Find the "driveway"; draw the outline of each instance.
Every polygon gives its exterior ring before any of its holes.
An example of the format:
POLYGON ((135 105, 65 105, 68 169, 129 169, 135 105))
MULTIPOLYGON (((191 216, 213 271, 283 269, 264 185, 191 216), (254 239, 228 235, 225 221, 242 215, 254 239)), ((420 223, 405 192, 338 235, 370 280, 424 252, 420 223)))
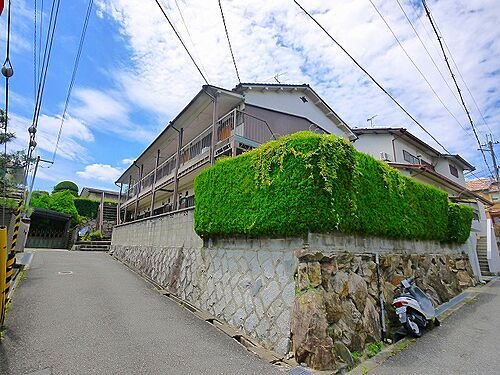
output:
POLYGON ((486 375, 495 375, 500 374, 500 280, 493 284, 479 289, 480 293, 475 302, 466 305, 450 317, 444 321, 442 325, 425 334, 406 350, 390 358, 371 373, 379 375, 408 374, 445 375, 449 374, 486 375))
POLYGON ((106 254, 49 250, 36 250, 31 268, 15 293, 12 306, 6 322, 7 330, 0 346, 0 374, 152 374, 284 374, 282 370, 270 365, 246 350, 235 341, 210 325, 161 295, 142 279, 106 254))

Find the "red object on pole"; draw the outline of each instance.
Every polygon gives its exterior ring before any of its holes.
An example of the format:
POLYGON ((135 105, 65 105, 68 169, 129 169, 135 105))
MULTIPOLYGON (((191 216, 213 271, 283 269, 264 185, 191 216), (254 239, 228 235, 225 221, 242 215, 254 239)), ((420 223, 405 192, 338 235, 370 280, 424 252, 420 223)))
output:
POLYGON ((0 0, 0 15, 2 14, 4 7, 4 0, 0 0))

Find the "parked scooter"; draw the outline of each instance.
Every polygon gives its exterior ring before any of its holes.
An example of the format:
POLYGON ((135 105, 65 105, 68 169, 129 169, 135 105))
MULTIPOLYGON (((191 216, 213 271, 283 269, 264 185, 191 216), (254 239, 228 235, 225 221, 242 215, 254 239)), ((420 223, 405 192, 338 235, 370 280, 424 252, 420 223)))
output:
POLYGON ((400 321, 407 333, 414 337, 419 337, 422 335, 422 331, 430 322, 439 325, 439 323, 436 318, 436 312, 429 297, 418 287, 414 285, 415 278, 410 278, 401 281, 401 288, 402 290, 400 294, 395 295, 393 303, 400 321))

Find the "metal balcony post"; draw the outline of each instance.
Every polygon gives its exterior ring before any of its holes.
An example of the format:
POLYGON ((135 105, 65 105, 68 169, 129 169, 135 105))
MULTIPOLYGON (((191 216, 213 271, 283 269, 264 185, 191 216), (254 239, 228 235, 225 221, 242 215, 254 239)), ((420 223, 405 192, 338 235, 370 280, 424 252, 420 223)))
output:
POLYGON ((215 148, 217 141, 216 136, 217 138, 218 112, 218 94, 217 92, 214 96, 213 101, 213 113, 212 134, 211 144, 210 157, 210 164, 213 165, 215 161, 215 148))
POLYGON ((139 195, 141 190, 141 186, 143 174, 143 169, 144 165, 142 164, 141 164, 139 176, 139 180, 137 184, 136 183, 137 187, 135 190, 138 190, 134 193, 136 193, 136 198, 134 216, 134 220, 137 220, 138 209, 139 201, 139 195))
POLYGON ((157 172, 159 164, 160 156, 160 149, 158 149, 155 163, 154 175, 152 185, 152 194, 151 198, 150 215, 151 217, 153 214, 154 207, 155 193, 155 188, 157 177, 157 172))
POLYGON ((175 170, 174 175, 174 182, 173 203, 173 211, 177 210, 178 206, 178 196, 179 182, 178 173, 180 165, 181 150, 183 141, 183 128, 181 128, 178 132, 178 140, 177 153, 175 170))

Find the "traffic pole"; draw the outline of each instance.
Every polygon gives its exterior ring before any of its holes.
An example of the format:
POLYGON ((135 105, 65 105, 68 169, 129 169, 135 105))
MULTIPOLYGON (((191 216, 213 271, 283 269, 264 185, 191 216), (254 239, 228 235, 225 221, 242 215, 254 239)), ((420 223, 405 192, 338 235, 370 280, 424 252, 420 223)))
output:
POLYGON ((7 255, 6 274, 6 279, 4 288, 5 292, 5 296, 7 297, 10 290, 10 285, 14 270, 14 266, 16 258, 15 257, 15 253, 20 227, 22 212, 22 205, 23 201, 20 200, 17 207, 15 221, 14 225, 10 253, 9 251, 7 255))

